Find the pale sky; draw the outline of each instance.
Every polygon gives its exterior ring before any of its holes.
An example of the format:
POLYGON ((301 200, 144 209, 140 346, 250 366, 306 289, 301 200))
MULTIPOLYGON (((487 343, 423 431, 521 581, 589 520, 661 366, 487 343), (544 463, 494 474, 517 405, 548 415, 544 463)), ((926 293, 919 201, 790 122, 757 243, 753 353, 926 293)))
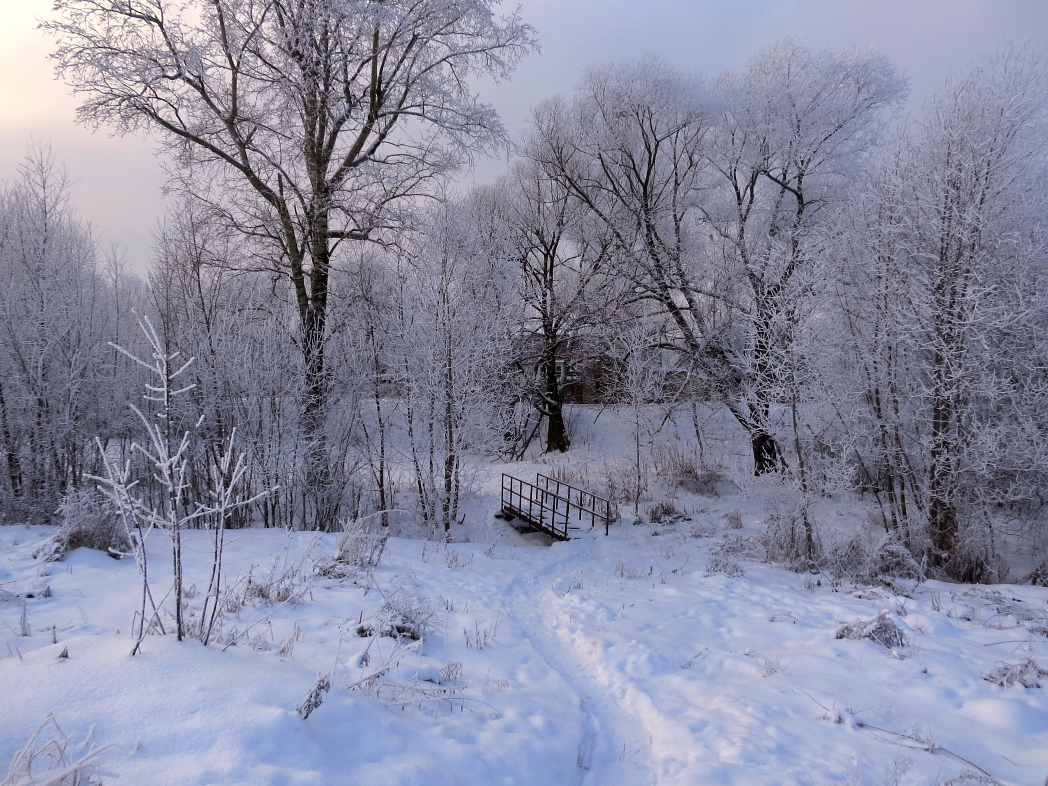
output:
MULTIPOLYGON (((483 87, 483 96, 495 105, 514 138, 523 130, 530 108, 549 95, 569 92, 587 66, 655 53, 679 68, 713 74, 742 67, 758 50, 784 37, 801 37, 815 48, 874 47, 887 54, 912 81, 911 106, 918 107, 950 74, 1008 41, 1029 41, 1048 48, 1048 0, 646 0, 522 0, 523 18, 537 28, 543 51, 526 59, 511 82, 483 87)), ((151 253, 151 233, 164 209, 160 191, 164 176, 149 138, 112 137, 104 130, 92 134, 74 122, 75 102, 68 88, 56 81, 49 58, 51 43, 36 27, 36 20, 51 14, 51 0, 0 0, 0 180, 10 181, 30 139, 50 143, 74 183, 72 195, 81 216, 94 224, 99 241, 121 246, 133 266, 142 270, 151 253)), ((501 162, 479 162, 475 179, 488 182, 502 170, 501 162)))

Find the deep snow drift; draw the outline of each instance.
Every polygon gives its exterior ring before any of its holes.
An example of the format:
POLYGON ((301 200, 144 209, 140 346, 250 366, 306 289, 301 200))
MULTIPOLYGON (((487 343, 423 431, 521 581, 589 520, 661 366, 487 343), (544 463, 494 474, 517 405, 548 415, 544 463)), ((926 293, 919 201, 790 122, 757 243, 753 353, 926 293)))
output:
MULTIPOLYGON (((862 588, 765 564, 753 539, 767 511, 770 484, 715 498, 685 497, 676 501, 688 514, 669 523, 632 525, 630 519, 562 544, 519 534, 495 517, 501 471, 527 477, 541 464, 481 467, 466 521, 453 544, 393 537, 376 568, 343 578, 318 575, 313 566, 336 551, 338 536, 265 530, 230 531, 226 556, 227 593, 220 642, 207 646, 162 635, 146 637, 142 654, 132 657, 130 631, 141 585, 135 562, 81 549, 56 564, 32 558, 52 528, 4 527, 0 538, 0 775, 50 712, 68 739, 67 752, 75 761, 92 729, 100 766, 123 784, 823 784, 903 784, 980 783, 1042 784, 1048 766, 1048 588, 1005 585, 991 587, 909 582, 862 588), (332 684, 305 721, 298 709, 325 674, 332 684)), ((208 582, 210 535, 191 531, 185 538, 188 595, 208 582)), ((159 531, 149 537, 151 582, 158 601, 171 584, 167 538, 159 531)), ((817 510, 820 522, 860 527, 866 512, 854 501, 830 499, 817 510)), ((582 445, 560 463, 584 462, 601 451, 582 445)), ((39 742, 57 737, 53 726, 42 731, 39 742)))

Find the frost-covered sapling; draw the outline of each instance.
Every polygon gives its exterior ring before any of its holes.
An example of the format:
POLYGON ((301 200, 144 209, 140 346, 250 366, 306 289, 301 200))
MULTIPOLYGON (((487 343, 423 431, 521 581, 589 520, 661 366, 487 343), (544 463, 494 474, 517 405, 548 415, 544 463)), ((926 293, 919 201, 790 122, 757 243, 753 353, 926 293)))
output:
POLYGON ((635 516, 639 514, 640 501, 648 486, 648 473, 642 450, 644 441, 650 447, 656 434, 666 421, 650 404, 661 399, 667 378, 663 370, 659 336, 650 327, 636 321, 613 339, 610 351, 618 371, 614 387, 614 399, 626 405, 625 414, 630 425, 633 445, 633 465, 631 497, 635 516))
POLYGON ((119 509, 134 546, 143 581, 142 605, 136 641, 132 654, 137 652, 146 633, 153 623, 146 624, 147 600, 153 607, 152 620, 161 625, 159 613, 149 590, 146 539, 155 526, 164 529, 171 538, 176 631, 179 641, 184 635, 181 542, 181 530, 195 518, 189 500, 189 431, 184 432, 176 444, 173 432, 172 399, 195 388, 194 384, 178 389, 175 382, 193 362, 192 358, 176 367, 180 353, 167 351, 167 345, 148 318, 143 316, 139 323, 151 347, 152 363, 147 363, 118 345, 112 345, 116 350, 150 372, 144 399, 158 407, 152 419, 134 404, 129 405, 149 434, 148 444, 133 443, 131 453, 141 454, 152 471, 159 492, 153 497, 140 487, 139 479, 133 480, 130 457, 121 466, 112 461, 99 440, 99 449, 106 467, 107 478, 100 478, 102 490, 119 509))
POLYGON ((172 546, 174 613, 177 639, 181 640, 187 634, 184 607, 181 531, 189 526, 213 524, 216 536, 211 577, 200 622, 199 637, 207 644, 218 612, 225 522, 233 511, 263 496, 267 491, 249 500, 239 499, 236 491, 246 471, 242 455, 234 458, 235 430, 211 480, 210 498, 203 500, 194 497, 189 478, 191 468, 190 445, 193 433, 200 423, 178 436, 174 433, 173 400, 195 388, 195 383, 179 388, 178 378, 193 364, 193 357, 180 364, 178 351, 168 351, 167 344, 146 316, 138 321, 152 349, 152 363, 147 363, 118 345, 114 348, 151 373, 146 388, 145 400, 157 406, 152 418, 135 405, 129 405, 149 434, 147 443, 133 443, 131 453, 141 455, 151 471, 157 493, 149 494, 132 475, 130 458, 121 466, 111 461, 100 441, 99 446, 108 476, 98 479, 102 490, 120 512, 135 550, 143 581, 142 603, 134 653, 138 650, 145 635, 155 622, 162 628, 157 607, 153 602, 148 580, 146 538, 155 527, 168 533, 172 546), (153 606, 151 622, 147 624, 147 603, 153 606))

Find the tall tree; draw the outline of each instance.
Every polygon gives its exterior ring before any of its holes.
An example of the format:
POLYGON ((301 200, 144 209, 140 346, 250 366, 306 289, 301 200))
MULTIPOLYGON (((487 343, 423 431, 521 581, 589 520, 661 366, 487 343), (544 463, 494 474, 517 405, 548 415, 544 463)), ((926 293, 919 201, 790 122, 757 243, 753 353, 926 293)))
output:
POLYGON ((723 402, 749 434, 757 475, 781 466, 781 451, 770 426, 772 362, 784 335, 776 327, 790 308, 794 274, 812 253, 811 240, 821 207, 839 191, 844 175, 870 143, 881 111, 898 100, 904 84, 882 56, 847 53, 813 54, 788 42, 759 55, 743 77, 724 77, 715 87, 651 59, 591 70, 570 103, 557 98, 538 107, 529 155, 603 223, 619 248, 620 272, 639 296, 657 304, 671 321, 667 341, 679 352, 684 366, 703 377, 711 393, 723 402))
POLYGON ((474 198, 442 205, 430 212, 425 228, 412 246, 401 248, 397 262, 400 285, 396 298, 396 375, 407 438, 407 454, 412 466, 422 520, 450 534, 452 524, 461 520, 460 504, 465 490, 463 479, 470 456, 492 451, 500 441, 498 406, 502 397, 512 328, 516 323, 501 308, 514 302, 512 269, 497 247, 492 247, 483 219, 485 211, 473 204, 474 198))
POLYGON ((510 250, 520 264, 521 294, 524 304, 522 344, 516 361, 523 378, 524 389, 541 417, 547 419, 546 452, 566 452, 571 444, 564 421, 564 395, 571 363, 585 364, 585 347, 600 322, 601 312, 616 298, 610 294, 614 283, 606 274, 609 243, 606 233, 587 231, 585 212, 569 191, 558 181, 547 177, 533 159, 518 160, 509 175, 498 183, 499 211, 508 229, 510 250))
POLYGON ((504 133, 492 108, 478 102, 470 86, 473 75, 507 76, 521 57, 534 47, 533 31, 515 15, 496 19, 490 0, 187 0, 126 0, 56 0, 57 17, 44 25, 56 36, 58 69, 83 99, 79 119, 92 126, 110 124, 119 131, 154 130, 177 157, 176 180, 211 203, 227 220, 259 244, 259 257, 291 285, 299 317, 306 390, 302 426, 313 442, 307 485, 314 490, 312 525, 330 527, 337 512, 325 447, 325 359, 330 271, 338 243, 348 239, 370 239, 397 221, 398 214, 474 151, 501 141, 504 133))
POLYGON ((855 345, 855 361, 864 383, 864 407, 870 430, 864 457, 879 491, 885 494, 889 526, 914 525, 929 538, 925 547, 930 563, 965 581, 993 579, 993 551, 985 525, 999 506, 1038 504, 1048 462, 1044 408, 1046 386, 1043 329, 1048 313, 1044 261, 1048 240, 1044 191, 1048 74, 1043 61, 1026 52, 1009 49, 951 83, 915 129, 902 135, 895 150, 876 172, 855 212, 859 233, 841 293, 855 345))
POLYGON ((95 245, 88 227, 76 220, 69 199, 68 185, 49 148, 31 148, 12 187, 0 193, 0 506, 6 515, 46 521, 54 512, 63 494, 80 485, 83 473, 97 468, 92 441, 95 434, 107 439, 116 423, 108 420, 113 368, 105 340, 115 337, 111 293, 96 267, 95 245))
POLYGON ((726 271, 728 276, 709 276, 707 280, 728 282, 711 290, 737 313, 740 331, 724 335, 739 385, 732 412, 749 433, 757 474, 775 468, 782 460, 781 449, 770 430, 770 410, 782 372, 781 361, 791 355, 792 325, 807 286, 806 269, 812 266, 830 235, 823 217, 847 198, 849 182, 858 174, 864 157, 881 139, 886 113, 904 97, 907 85, 884 56, 874 52, 836 51, 814 52, 787 40, 759 54, 741 75, 724 75, 716 85, 717 118, 708 151, 703 193, 696 202, 703 231, 697 235, 708 238, 703 253, 713 268, 726 271))

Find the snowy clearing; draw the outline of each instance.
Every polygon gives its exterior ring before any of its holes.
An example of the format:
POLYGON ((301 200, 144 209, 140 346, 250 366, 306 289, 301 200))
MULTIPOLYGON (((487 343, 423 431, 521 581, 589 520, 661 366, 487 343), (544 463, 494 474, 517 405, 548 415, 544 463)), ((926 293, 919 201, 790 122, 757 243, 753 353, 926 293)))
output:
MULTIPOLYGON (((474 536, 503 533, 496 545, 390 538, 378 568, 349 580, 313 576, 313 563, 336 552, 338 536, 265 530, 231 531, 226 553, 228 602, 220 643, 207 647, 170 636, 147 636, 142 655, 131 657, 130 627, 141 592, 136 562, 82 549, 55 564, 32 558, 34 549, 54 531, 48 527, 8 527, 0 531, 0 665, 4 711, 0 716, 0 763, 10 762, 50 712, 71 743, 82 744, 92 728, 103 769, 132 784, 448 784, 941 783, 967 772, 969 783, 1041 784, 1048 773, 1048 690, 1036 687, 1048 661, 1048 589, 1025 586, 980 587, 932 582, 861 589, 761 563, 754 543, 760 508, 740 497, 697 500, 686 517, 663 526, 622 524, 551 546, 538 535, 521 536, 497 518, 499 471, 490 472, 470 505, 474 536), (906 640, 895 648, 845 635, 884 612, 906 640), (322 675, 331 675, 332 688, 305 721, 297 711, 322 675), (424 633, 422 637, 378 635, 411 618, 424 633), (742 529, 726 529, 727 514, 742 504, 742 529)), ((185 535, 186 586, 205 584, 210 564, 210 533, 194 531, 185 535)), ((169 551, 161 532, 150 537, 152 590, 160 596, 170 584, 169 551)))

